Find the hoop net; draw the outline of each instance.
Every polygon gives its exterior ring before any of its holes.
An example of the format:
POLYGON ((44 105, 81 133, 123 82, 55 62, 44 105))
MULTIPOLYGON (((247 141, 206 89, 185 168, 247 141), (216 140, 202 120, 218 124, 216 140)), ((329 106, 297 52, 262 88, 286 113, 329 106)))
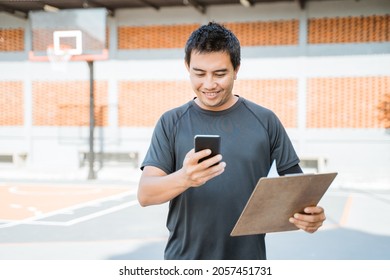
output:
POLYGON ((51 67, 52 70, 58 72, 67 72, 68 62, 71 60, 72 56, 72 50, 71 48, 67 46, 63 46, 62 45, 60 49, 55 49, 54 46, 49 46, 47 49, 47 54, 51 67))

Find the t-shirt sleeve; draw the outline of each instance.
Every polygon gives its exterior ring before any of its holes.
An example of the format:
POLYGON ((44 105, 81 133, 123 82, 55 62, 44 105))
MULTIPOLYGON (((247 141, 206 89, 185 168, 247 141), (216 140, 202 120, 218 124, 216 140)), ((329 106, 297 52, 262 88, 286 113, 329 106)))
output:
POLYGON ((151 142, 143 162, 141 166, 141 171, 146 166, 153 166, 159 168, 168 174, 172 173, 174 168, 174 151, 172 141, 173 134, 163 115, 157 123, 152 136, 151 142))
POLYGON ((295 165, 299 163, 299 159, 297 155, 290 139, 284 127, 277 116, 274 113, 270 119, 269 133, 271 149, 271 160, 276 160, 278 172, 282 172, 295 165))

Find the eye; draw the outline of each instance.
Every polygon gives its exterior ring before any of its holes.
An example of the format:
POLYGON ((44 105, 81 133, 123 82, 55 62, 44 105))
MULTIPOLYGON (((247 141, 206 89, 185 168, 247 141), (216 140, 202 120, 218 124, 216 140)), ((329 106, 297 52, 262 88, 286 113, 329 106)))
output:
POLYGON ((201 72, 196 72, 193 74, 197 77, 201 77, 205 76, 205 73, 201 72))
POLYGON ((215 76, 219 78, 221 78, 225 76, 227 74, 223 73, 216 73, 215 76))

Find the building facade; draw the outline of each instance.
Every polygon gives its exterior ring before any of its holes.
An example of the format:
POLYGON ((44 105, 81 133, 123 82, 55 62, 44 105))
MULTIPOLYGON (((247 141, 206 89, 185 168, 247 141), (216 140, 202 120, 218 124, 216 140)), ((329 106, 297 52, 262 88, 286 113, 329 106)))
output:
MULTIPOLYGON (((390 187, 390 135, 380 117, 379 105, 390 92, 390 2, 382 0, 362 1, 340 1, 308 2, 305 9, 301 10, 296 3, 258 4, 250 8, 234 5, 209 7, 204 15, 191 8, 125 9, 116 11, 115 16, 108 18, 107 31, 109 60, 95 62, 95 151, 99 154, 98 159, 107 162, 121 162, 137 168, 146 151, 154 125, 163 112, 190 100, 193 96, 184 64, 184 44, 190 33, 200 25, 213 20, 222 23, 235 32, 242 45, 242 62, 234 92, 274 111, 284 124, 305 167, 319 172, 339 171, 338 182, 347 188, 356 186, 382 188, 390 187)), ((0 157, 2 163, 38 167, 78 168, 85 163, 88 151, 89 119, 89 74, 86 62, 70 62, 57 72, 49 62, 30 62, 27 55, 31 47, 31 35, 29 21, 0 12, 0 157)))

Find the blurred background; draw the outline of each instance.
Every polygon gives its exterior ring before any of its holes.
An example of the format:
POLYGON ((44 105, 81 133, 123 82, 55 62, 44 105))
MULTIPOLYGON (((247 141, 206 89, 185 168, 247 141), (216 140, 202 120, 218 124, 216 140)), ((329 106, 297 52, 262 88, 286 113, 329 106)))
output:
MULTIPOLYGON (((132 252, 142 244, 154 249, 143 255, 124 255, 130 258, 160 258, 166 235, 164 225, 167 205, 144 209, 136 205, 135 193, 140 172, 139 167, 147 150, 154 125, 163 112, 190 100, 193 95, 184 64, 184 43, 193 30, 210 21, 221 22, 235 33, 242 44, 242 63, 233 92, 271 109, 279 116, 294 144, 306 172, 339 172, 324 203, 329 207, 330 220, 327 229, 350 227, 359 230, 358 234, 342 231, 340 243, 367 231, 381 237, 368 236, 369 240, 383 240, 374 247, 381 251, 390 246, 390 218, 388 213, 390 185, 390 1, 384 0, 245 0, 221 0, 135 1, 115 0, 75 1, 0 1, 0 186, 6 194, 16 195, 4 201, 0 227, 0 258, 20 258, 20 253, 27 258, 53 257, 48 248, 47 255, 36 255, 38 250, 24 251, 26 243, 35 248, 35 244, 49 241, 69 249, 70 242, 99 241, 99 245, 82 243, 94 248, 130 246, 132 252), (44 43, 42 27, 37 24, 36 17, 39 13, 54 14, 71 9, 91 10, 104 9, 104 19, 89 27, 89 36, 99 41, 98 47, 88 47, 76 53, 60 50, 53 55, 44 43), (47 195, 60 184, 74 190, 72 202, 57 208, 38 209, 41 204, 31 206, 36 197, 48 196, 53 201, 64 199, 47 195), (102 192, 117 187, 116 197, 110 192, 92 200, 101 199, 94 210, 85 210, 87 198, 81 201, 75 198, 86 189, 102 192), (363 213, 371 223, 373 214, 380 222, 372 224, 362 222, 363 213), (61 209, 71 209, 73 218, 64 218, 61 209), (107 231, 106 222, 119 223, 110 227, 118 234, 107 231), (117 228, 131 220, 131 224, 121 231, 117 228), (27 209, 25 215, 17 215, 22 207, 27 209), (103 243, 111 237, 117 243, 103 243), (31 200, 20 201, 23 195, 31 200)), ((364 256, 353 253, 316 256, 320 258, 390 258, 389 254, 369 255, 368 244, 364 256)), ((92 22, 86 15, 64 22, 82 26, 92 22)), ((98 254, 82 255, 79 251, 79 258, 109 258, 98 254)), ((280 242, 276 233, 270 238, 271 246, 280 242)), ((273 258, 291 258, 282 251, 273 258)), ((296 258, 315 258, 312 252, 296 258)), ((67 26, 56 29, 75 29, 67 26)), ((60 17, 54 17, 53 26, 60 17)), ((68 258, 77 258, 69 252, 68 258)))

